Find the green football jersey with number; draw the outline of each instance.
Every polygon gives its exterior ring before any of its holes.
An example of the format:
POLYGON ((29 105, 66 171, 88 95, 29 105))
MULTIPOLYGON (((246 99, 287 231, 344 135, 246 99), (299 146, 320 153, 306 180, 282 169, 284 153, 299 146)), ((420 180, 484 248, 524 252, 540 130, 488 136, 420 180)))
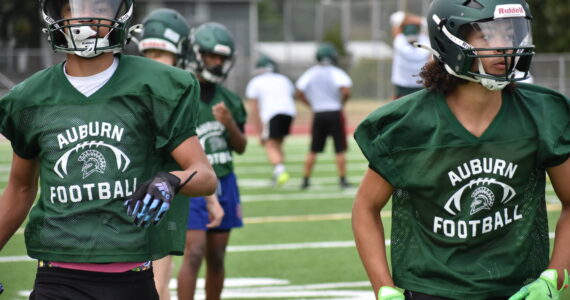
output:
MULTIPOLYGON (((38 159, 41 195, 31 211, 25 233, 28 255, 37 259, 66 262, 114 262, 143 261, 161 257, 174 250, 169 240, 172 229, 184 234, 186 220, 181 224, 172 224, 169 217, 156 226, 143 229, 134 225, 132 217, 128 217, 123 204, 133 193, 138 186, 165 168, 166 162, 171 161, 170 152, 188 138, 195 135, 199 90, 197 80, 191 74, 144 58, 122 55, 117 70, 106 84, 91 96, 86 97, 72 86, 63 73, 63 63, 37 73, 11 90, 0 102, 0 131, 9 139, 16 154, 24 159, 38 159)), ((172 208, 166 215, 173 214, 172 208)))
POLYGON ((247 116, 243 103, 238 95, 219 84, 215 84, 215 90, 213 98, 210 102, 200 101, 198 117, 198 122, 196 130, 201 144, 205 152, 210 163, 213 167, 218 178, 224 177, 233 171, 233 158, 232 149, 229 143, 229 134, 223 124, 216 120, 212 112, 212 108, 217 104, 223 102, 231 114, 236 124, 245 124, 247 116))
POLYGON ((390 103, 376 110, 361 123, 355 133, 355 139, 369 162, 369 167, 384 177, 394 188, 392 203, 391 259, 394 280, 397 286, 414 291, 457 299, 484 299, 489 297, 510 296, 525 284, 537 278, 547 266, 549 259, 549 237, 545 198, 545 169, 562 163, 568 158, 570 151, 570 105, 568 99, 553 91, 533 85, 520 84, 514 93, 504 91, 501 109, 481 137, 474 136, 461 125, 448 106, 443 95, 424 90, 390 103))

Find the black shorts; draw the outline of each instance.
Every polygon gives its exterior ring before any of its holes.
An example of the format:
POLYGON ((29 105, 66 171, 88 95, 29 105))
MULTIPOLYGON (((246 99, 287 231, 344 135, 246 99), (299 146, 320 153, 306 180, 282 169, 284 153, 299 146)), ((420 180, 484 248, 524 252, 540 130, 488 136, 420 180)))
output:
POLYGON ((278 114, 272 117, 268 123, 267 136, 264 138, 275 139, 279 139, 283 138, 289 134, 291 125, 293 118, 291 115, 278 114))
POLYGON ((318 153, 323 152, 327 137, 332 136, 334 143, 336 153, 340 153, 347 150, 347 145, 345 127, 345 119, 342 111, 330 111, 328 112, 318 112, 314 114, 312 129, 311 153, 312 152, 318 153))
POLYGON ((147 270, 138 272, 132 271, 120 273, 105 273, 76 270, 54 267, 52 268, 38 268, 33 290, 29 299, 34 300, 42 300, 47 299, 54 300, 58 299, 97 300, 127 300, 131 299, 152 300, 158 300, 159 298, 155 287, 152 268, 147 270))

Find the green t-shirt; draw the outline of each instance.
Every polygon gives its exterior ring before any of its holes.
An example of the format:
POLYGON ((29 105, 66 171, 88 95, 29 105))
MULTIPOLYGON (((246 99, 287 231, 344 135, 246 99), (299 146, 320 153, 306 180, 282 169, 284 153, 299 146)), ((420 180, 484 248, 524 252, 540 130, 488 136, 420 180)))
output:
MULTIPOLYGON (((195 135, 199 89, 196 78, 186 72, 143 58, 123 55, 119 57, 118 69, 104 86, 88 98, 70 84, 63 72, 63 63, 37 73, 11 90, 0 102, 0 131, 9 139, 16 154, 26 159, 39 159, 41 196, 31 211, 25 233, 28 255, 39 259, 67 262, 106 262, 141 261, 158 258, 172 252, 173 246, 167 242, 160 244, 149 242, 165 240, 173 226, 167 218, 159 228, 142 229, 134 225, 131 217, 127 216, 123 204, 140 184, 152 177, 158 170, 163 170, 172 150, 188 138, 195 135)), ((185 232, 185 224, 177 224, 177 232, 185 232)))
POLYGON ((236 124, 245 124, 247 115, 242 101, 239 96, 219 84, 215 84, 215 89, 213 97, 209 102, 203 101, 199 101, 198 123, 196 129, 200 142, 205 152, 210 163, 213 167, 218 178, 224 177, 233 171, 233 158, 232 149, 229 143, 229 134, 223 124, 217 121, 212 112, 212 108, 217 104, 223 102, 228 110, 230 111, 236 124))
POLYGON ((570 104, 565 97, 553 91, 536 86, 520 84, 514 93, 503 92, 503 102, 498 114, 482 136, 476 138, 460 124, 447 105, 443 95, 423 90, 388 104, 376 110, 361 123, 355 133, 355 139, 369 162, 369 167, 383 176, 394 188, 392 213, 391 256, 394 281, 399 287, 428 294, 460 299, 483 299, 493 296, 510 296, 526 283, 538 277, 548 264, 549 240, 545 200, 545 168, 555 166, 565 161, 570 154, 570 104))

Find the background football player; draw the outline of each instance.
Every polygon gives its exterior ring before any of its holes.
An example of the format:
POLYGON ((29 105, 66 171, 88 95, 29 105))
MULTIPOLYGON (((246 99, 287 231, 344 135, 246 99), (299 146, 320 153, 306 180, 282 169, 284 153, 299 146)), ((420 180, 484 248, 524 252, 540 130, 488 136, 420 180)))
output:
POLYGON ((295 103, 294 99, 295 89, 293 84, 289 78, 282 74, 278 73, 278 66, 273 60, 266 56, 262 55, 256 62, 256 76, 249 81, 246 88, 246 93, 251 111, 251 117, 259 135, 260 143, 264 146, 269 160, 273 167, 272 181, 274 185, 282 185, 290 178, 284 164, 285 156, 283 149, 283 144, 285 137, 289 134, 291 125, 296 113, 295 103))
POLYGON ((311 67, 302 74, 296 82, 297 94, 300 100, 310 108, 313 113, 310 150, 305 160, 303 178, 301 188, 306 190, 310 185, 310 178, 318 154, 323 152, 326 141, 329 136, 333 138, 335 150, 335 157, 339 178, 339 183, 341 188, 351 187, 346 178, 346 153, 347 149, 345 119, 343 108, 351 95, 352 81, 346 72, 336 66, 339 54, 336 48, 331 43, 322 43, 318 48, 316 55, 317 64, 311 67))
MULTIPOLYGON (((172 9, 165 8, 156 10, 149 14, 143 22, 143 31, 138 43, 138 47, 140 54, 146 57, 165 64, 178 67, 183 69, 187 67, 188 63, 190 27, 184 17, 178 12, 172 9)), ((170 299, 169 282, 172 276, 173 264, 171 255, 153 262, 155 284, 161 300, 165 300, 170 299)), ((207 208, 210 218, 210 222, 207 227, 217 227, 221 222, 224 212, 216 197, 207 197, 207 208)), ((188 205, 175 207, 176 209, 188 212, 188 205)), ((188 203, 188 199, 181 199, 180 202, 188 203)), ((184 198, 180 194, 177 198, 184 198)))
POLYGON ((219 182, 217 192, 211 197, 217 197, 224 210, 224 218, 217 228, 208 228, 208 217, 204 208, 207 200, 203 197, 191 198, 184 257, 178 277, 178 299, 193 299, 198 275, 202 260, 206 259, 206 299, 211 300, 220 299, 225 277, 224 270, 224 256, 232 228, 243 226, 239 192, 233 166, 233 152, 240 154, 245 151, 247 140, 244 133, 244 128, 247 116, 242 101, 238 96, 221 85, 234 64, 235 46, 233 36, 227 28, 218 23, 211 22, 203 24, 194 30, 191 38, 193 69, 200 82, 200 98, 198 112, 199 117, 197 131, 200 141, 217 175, 219 182))

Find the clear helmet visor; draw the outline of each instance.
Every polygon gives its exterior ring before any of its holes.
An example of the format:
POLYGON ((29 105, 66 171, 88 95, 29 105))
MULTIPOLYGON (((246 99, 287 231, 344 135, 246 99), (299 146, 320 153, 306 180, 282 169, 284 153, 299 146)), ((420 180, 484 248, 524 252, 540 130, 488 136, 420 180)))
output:
POLYGON ((99 19, 116 20, 127 12, 126 2, 120 0, 45 0, 45 13, 55 21, 66 19, 99 19))
POLYGON ((473 63, 472 69, 469 75, 503 81, 519 81, 527 78, 531 59, 534 52, 532 37, 530 20, 524 18, 518 17, 516 18, 503 18, 480 22, 474 22, 464 25, 460 30, 459 38, 466 42, 470 48, 464 50, 466 57, 472 59, 473 63))
POLYGON ((503 19, 496 19, 484 22, 475 22, 465 25, 467 28, 461 30, 463 36, 459 37, 466 41, 476 49, 505 49, 530 47, 533 45, 532 41, 531 26, 530 21, 525 18, 505 18, 503 19))

